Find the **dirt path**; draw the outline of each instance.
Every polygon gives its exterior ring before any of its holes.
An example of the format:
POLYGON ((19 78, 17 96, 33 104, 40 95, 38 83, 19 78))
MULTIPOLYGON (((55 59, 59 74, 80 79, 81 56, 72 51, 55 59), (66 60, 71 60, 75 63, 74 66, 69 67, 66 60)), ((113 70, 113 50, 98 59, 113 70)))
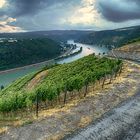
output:
MULTIPOLYGON (((110 110, 120 103, 133 96, 137 91, 139 87, 140 83, 140 68, 138 65, 131 63, 125 63, 124 70, 120 77, 115 80, 112 84, 107 84, 104 90, 98 89, 93 92, 89 92, 86 98, 78 99, 72 101, 62 108, 56 108, 48 110, 45 110, 39 113, 39 119, 31 124, 28 124, 21 127, 9 129, 4 135, 0 135, 0 140, 57 140, 61 139, 65 136, 80 128, 86 127, 94 121, 101 117, 102 115, 110 110)), ((130 123, 134 123, 140 113, 140 97, 137 96, 125 106, 120 109, 116 109, 110 113, 111 120, 105 119, 106 124, 104 124, 103 128, 107 128, 107 124, 111 129, 108 128, 108 132, 104 130, 102 134, 113 134, 116 130, 113 129, 114 123, 121 132, 121 124, 123 124, 126 129, 129 127, 126 122, 130 121, 130 123), (123 113, 122 117, 119 113, 123 113), (127 117, 128 113, 130 116, 127 117), (125 116, 125 112, 127 113, 125 116), (118 124, 116 122, 117 120, 118 124)))
POLYGON ((31 90, 38 85, 41 81, 43 79, 47 76, 48 70, 44 70, 46 71, 43 71, 38 74, 27 84, 26 88, 27 90, 31 90))
POLYGON ((140 119, 140 88, 138 94, 126 102, 123 103, 114 109, 105 114, 102 118, 90 125, 84 129, 81 130, 73 135, 68 136, 63 139, 68 140, 139 140, 140 138, 140 123, 139 125, 140 119))

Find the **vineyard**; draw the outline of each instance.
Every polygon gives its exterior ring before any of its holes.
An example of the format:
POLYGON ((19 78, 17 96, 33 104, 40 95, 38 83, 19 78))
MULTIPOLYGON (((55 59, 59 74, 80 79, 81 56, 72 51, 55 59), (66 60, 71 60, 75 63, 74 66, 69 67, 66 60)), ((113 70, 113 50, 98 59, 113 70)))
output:
POLYGON ((39 105, 40 104, 46 104, 48 101, 51 105, 57 99, 59 103, 62 99, 64 104, 66 103, 66 100, 70 93, 76 92, 79 94, 83 88, 85 89, 82 96, 86 96, 89 84, 92 84, 94 87, 96 82, 102 80, 102 84, 101 89, 102 87, 103 89, 106 78, 109 77, 111 83, 112 77, 113 75, 117 76, 117 75, 121 70, 122 65, 122 61, 120 60, 115 59, 111 59, 104 57, 97 57, 93 55, 90 55, 85 57, 71 63, 59 65, 57 65, 49 69, 45 68, 38 72, 29 74, 22 78, 17 80, 14 82, 9 86, 0 92, 0 112, 6 113, 11 112, 13 112, 22 109, 32 109, 39 105), (48 72, 47 76, 43 79, 41 81, 34 89, 29 90, 29 88, 27 91, 26 87, 31 80, 32 79, 40 72, 45 70, 49 71, 48 72))

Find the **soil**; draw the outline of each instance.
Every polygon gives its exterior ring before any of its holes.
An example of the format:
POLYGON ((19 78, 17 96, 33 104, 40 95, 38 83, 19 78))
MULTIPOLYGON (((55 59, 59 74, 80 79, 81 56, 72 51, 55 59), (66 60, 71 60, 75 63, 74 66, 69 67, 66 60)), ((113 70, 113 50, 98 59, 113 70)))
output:
POLYGON ((26 88, 27 90, 31 90, 35 88, 33 87, 35 87, 47 76, 48 70, 44 70, 46 71, 43 71, 38 74, 27 84, 26 88))

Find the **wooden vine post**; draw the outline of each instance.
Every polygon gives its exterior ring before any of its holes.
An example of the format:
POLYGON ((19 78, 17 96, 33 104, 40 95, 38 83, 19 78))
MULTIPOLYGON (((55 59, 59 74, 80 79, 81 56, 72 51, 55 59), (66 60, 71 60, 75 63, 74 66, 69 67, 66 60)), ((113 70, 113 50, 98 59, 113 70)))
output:
POLYGON ((120 65, 119 76, 120 76, 122 72, 122 64, 120 65))
POLYGON ((36 98, 36 117, 38 118, 39 105, 38 93, 37 91, 36 98))
POLYGON ((64 98, 64 106, 66 104, 67 92, 67 88, 65 86, 64 98))
POLYGON ((115 79, 117 76, 117 66, 115 69, 115 79))
POLYGON ((88 81, 89 83, 88 79, 86 79, 85 84, 85 88, 84 97, 86 97, 88 90, 88 81))
POLYGON ((106 79, 106 73, 103 80, 102 89, 104 88, 104 86, 106 79))
POLYGON ((110 76, 110 79, 109 84, 113 83, 112 82, 113 76, 114 74, 113 69, 110 76))

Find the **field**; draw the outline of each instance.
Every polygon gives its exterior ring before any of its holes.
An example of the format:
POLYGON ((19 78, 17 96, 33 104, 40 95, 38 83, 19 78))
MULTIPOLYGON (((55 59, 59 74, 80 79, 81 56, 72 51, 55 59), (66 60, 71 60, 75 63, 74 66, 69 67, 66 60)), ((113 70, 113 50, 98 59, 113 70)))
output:
POLYGON ((82 88, 85 87, 84 97, 85 95, 86 97, 87 89, 88 85, 91 84, 94 86, 96 82, 101 80, 102 79, 103 79, 103 83, 102 87, 104 86, 104 82, 106 78, 106 77, 110 76, 110 81, 112 76, 112 75, 116 74, 121 68, 122 62, 123 61, 115 59, 111 59, 104 57, 97 57, 93 55, 89 55, 74 62, 66 64, 61 65, 57 65, 49 69, 45 68, 36 73, 29 74, 22 78, 16 81, 2 91, 0 93, 0 112, 6 113, 8 112, 15 111, 21 109, 30 109, 35 107, 36 103, 46 103, 46 101, 50 102, 52 104, 54 100, 59 99, 64 92, 64 103, 67 96, 67 94, 69 94, 75 91, 77 91, 78 94, 82 88), (47 71, 47 75, 39 82, 37 84, 34 88, 27 88, 28 85, 33 78, 42 71, 47 71))

